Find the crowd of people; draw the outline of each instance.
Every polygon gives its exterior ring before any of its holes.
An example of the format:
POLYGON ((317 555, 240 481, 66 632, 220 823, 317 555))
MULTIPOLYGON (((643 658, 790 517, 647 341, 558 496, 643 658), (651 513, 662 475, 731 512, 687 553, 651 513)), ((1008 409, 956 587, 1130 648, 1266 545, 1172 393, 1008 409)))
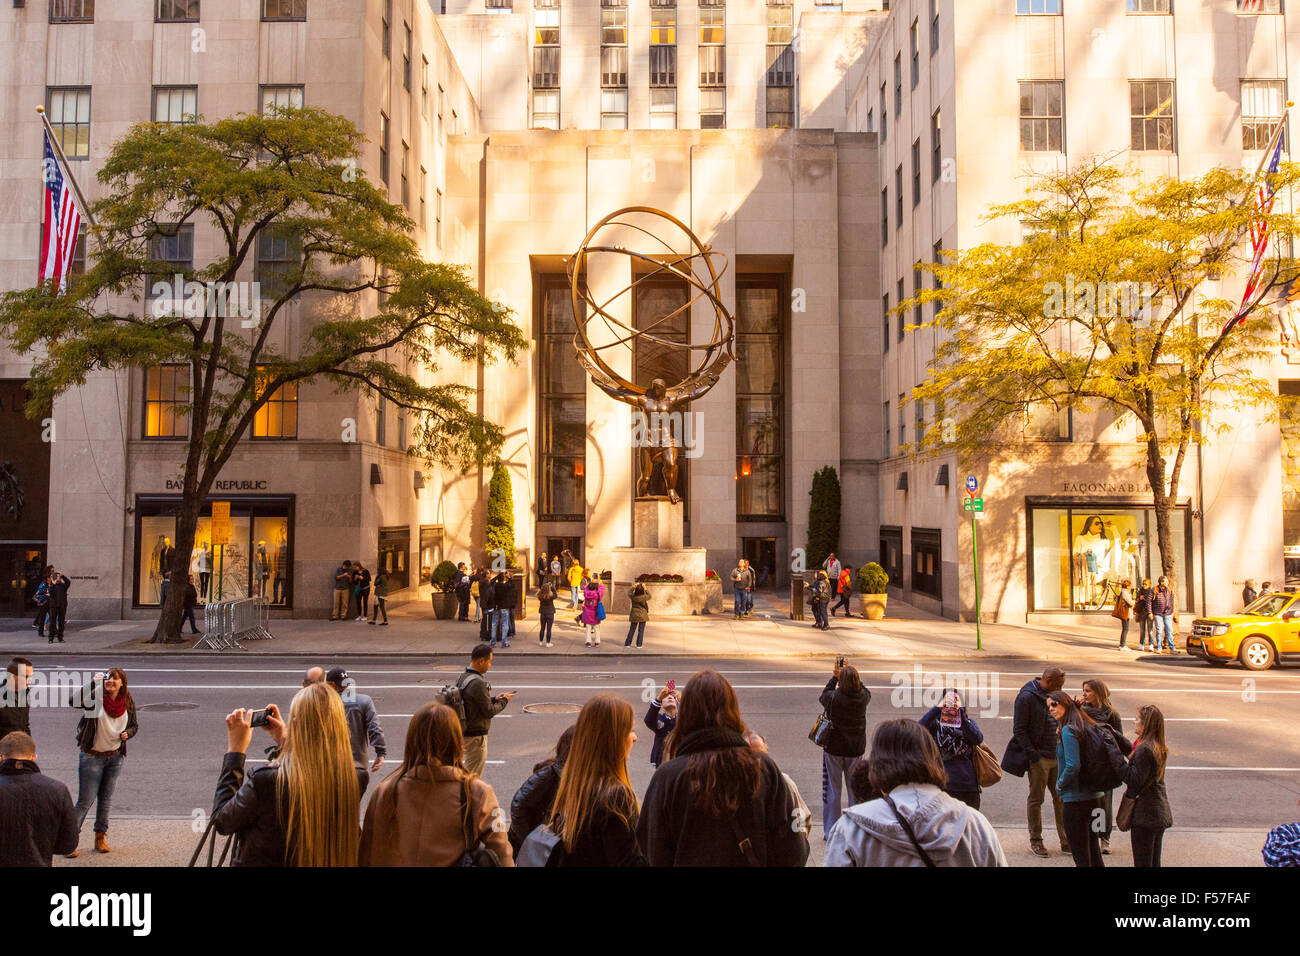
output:
MULTIPOLYGON (((375 705, 343 667, 308 669, 285 717, 274 703, 257 712, 238 708, 225 718, 227 741, 209 819, 213 833, 233 837, 232 865, 609 866, 803 866, 808 860, 811 817, 797 785, 770 755, 765 739, 745 721, 734 687, 715 669, 700 670, 680 688, 670 681, 652 698, 640 724, 652 735, 650 784, 639 796, 627 772, 638 725, 631 704, 611 694, 594 695, 514 795, 507 813, 483 776, 492 721, 516 695, 494 693, 488 679, 494 648, 480 643, 461 675, 411 717, 399 767, 377 783, 362 817, 361 800, 388 754, 375 705), (268 736, 267 761, 250 770, 247 755, 258 727, 268 736)), ((1101 867, 1115 830, 1129 832, 1134 866, 1160 867, 1164 832, 1174 824, 1164 779, 1169 755, 1164 715, 1153 703, 1136 708, 1130 741, 1103 681, 1085 679, 1077 696, 1065 693, 1066 672, 1050 665, 1015 696, 1011 738, 999 763, 985 745, 983 732, 954 687, 918 719, 890 718, 866 733, 871 694, 856 667, 840 656, 818 700, 823 712, 809 736, 822 751, 824 866, 1006 866, 999 836, 980 808, 982 791, 1005 774, 1027 778, 1026 816, 1030 851, 1045 858, 1042 807, 1049 795, 1060 848, 1080 867, 1101 867)), ((6 668, 0 710, 0 865, 50 865, 53 855, 77 856, 80 830, 94 806, 94 850, 105 854, 114 789, 139 726, 126 674, 118 667, 96 674, 71 702, 78 708, 78 796, 40 773, 27 707, 14 704, 33 677, 32 661, 16 657, 6 668)), ((1279 865, 1300 865, 1288 827, 1280 827, 1270 835, 1264 859, 1279 865)))

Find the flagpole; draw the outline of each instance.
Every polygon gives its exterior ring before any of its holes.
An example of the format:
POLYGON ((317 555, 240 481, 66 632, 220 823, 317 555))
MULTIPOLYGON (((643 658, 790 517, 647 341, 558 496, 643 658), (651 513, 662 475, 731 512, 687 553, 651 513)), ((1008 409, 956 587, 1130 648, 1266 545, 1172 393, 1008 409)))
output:
POLYGON ((36 110, 40 116, 56 156, 62 167, 62 171, 73 189, 80 207, 81 214, 90 226, 96 225, 87 202, 73 174, 69 163, 61 148, 60 142, 49 121, 44 106, 37 105, 36 110))

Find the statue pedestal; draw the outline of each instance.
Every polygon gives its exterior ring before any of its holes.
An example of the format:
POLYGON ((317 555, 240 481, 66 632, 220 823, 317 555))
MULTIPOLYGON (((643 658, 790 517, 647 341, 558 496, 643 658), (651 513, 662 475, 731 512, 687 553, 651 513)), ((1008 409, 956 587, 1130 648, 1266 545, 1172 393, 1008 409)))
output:
POLYGON ((721 589, 719 581, 705 582, 707 549, 683 547, 684 516, 682 503, 674 504, 665 499, 637 500, 634 504, 634 547, 612 549, 611 568, 614 586, 608 609, 614 613, 625 613, 629 607, 628 594, 641 574, 679 575, 683 582, 646 584, 651 596, 650 615, 681 615, 722 612, 721 589))

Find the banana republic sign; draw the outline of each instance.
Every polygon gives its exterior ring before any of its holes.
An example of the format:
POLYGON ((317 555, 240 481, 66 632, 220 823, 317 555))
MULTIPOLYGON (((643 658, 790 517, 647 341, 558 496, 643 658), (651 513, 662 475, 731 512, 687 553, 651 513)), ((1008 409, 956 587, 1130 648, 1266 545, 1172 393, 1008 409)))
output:
MULTIPOLYGON (((245 479, 219 480, 213 481, 212 490, 216 492, 262 491, 267 490, 268 484, 267 480, 245 479)), ((179 478, 170 478, 165 480, 165 489, 169 491, 182 491, 184 486, 183 479, 179 478)))

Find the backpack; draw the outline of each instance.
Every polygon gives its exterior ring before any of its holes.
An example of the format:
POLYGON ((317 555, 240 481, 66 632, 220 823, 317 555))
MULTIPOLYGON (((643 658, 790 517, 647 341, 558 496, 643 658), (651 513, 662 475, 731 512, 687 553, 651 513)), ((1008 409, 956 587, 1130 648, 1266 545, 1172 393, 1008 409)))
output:
POLYGON ((1109 791, 1117 788, 1124 783, 1127 760, 1110 725, 1096 724, 1087 728, 1080 743, 1082 765, 1080 779, 1083 789, 1089 791, 1109 791))
POLYGON ((528 834, 515 857, 515 867, 543 867, 561 865, 566 853, 561 837, 547 824, 541 824, 528 834))
POLYGON ((444 685, 435 693, 434 700, 454 710, 459 718, 462 728, 466 726, 467 716, 464 702, 463 691, 469 680, 475 677, 482 679, 479 675, 463 674, 454 684, 444 685))
POLYGON ((44 606, 48 604, 49 596, 49 586, 48 581, 42 581, 38 586, 35 593, 35 601, 38 606, 44 606))

